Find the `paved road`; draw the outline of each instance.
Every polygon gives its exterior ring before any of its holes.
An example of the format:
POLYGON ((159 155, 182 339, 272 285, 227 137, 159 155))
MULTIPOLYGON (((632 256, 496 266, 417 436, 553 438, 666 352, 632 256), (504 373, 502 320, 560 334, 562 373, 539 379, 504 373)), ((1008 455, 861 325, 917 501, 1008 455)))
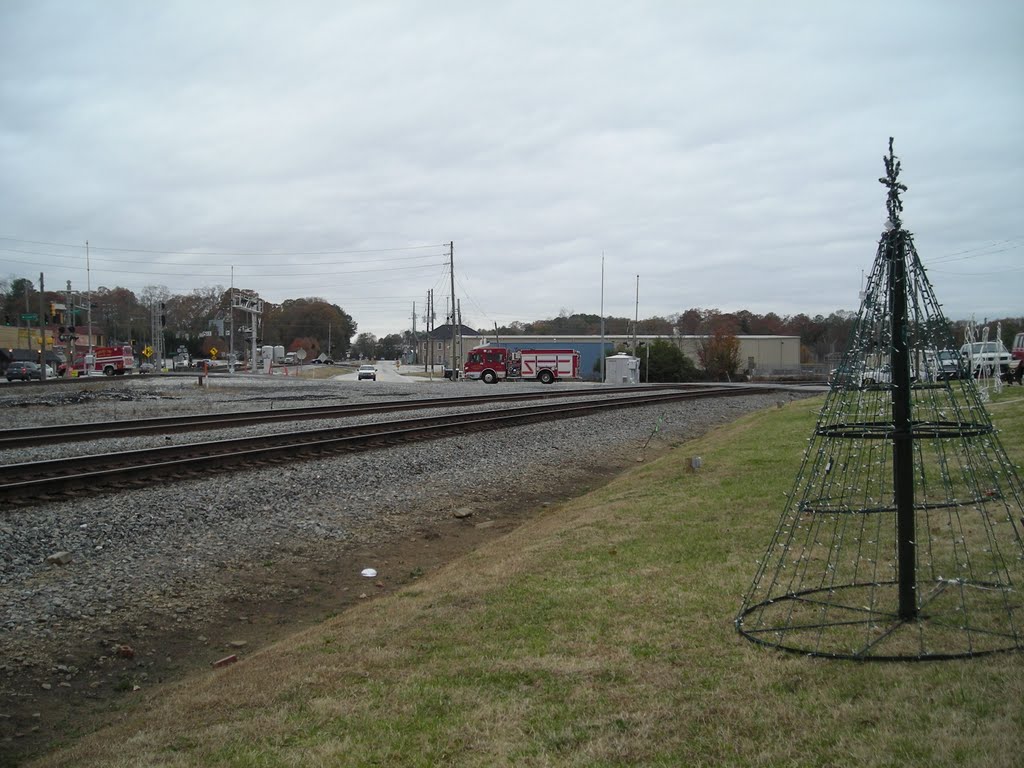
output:
MULTIPOLYGON (((396 367, 395 360, 379 360, 374 364, 377 369, 377 381, 381 382, 405 384, 413 384, 429 382, 429 378, 418 376, 408 376, 402 375, 401 369, 396 367)), ((340 375, 336 378, 346 381, 358 381, 358 374, 354 372, 340 375)), ((410 372, 422 373, 422 366, 405 367, 410 372)), ((438 367, 434 381, 443 380, 443 375, 438 367)), ((362 384, 373 385, 374 381, 363 380, 362 384)))

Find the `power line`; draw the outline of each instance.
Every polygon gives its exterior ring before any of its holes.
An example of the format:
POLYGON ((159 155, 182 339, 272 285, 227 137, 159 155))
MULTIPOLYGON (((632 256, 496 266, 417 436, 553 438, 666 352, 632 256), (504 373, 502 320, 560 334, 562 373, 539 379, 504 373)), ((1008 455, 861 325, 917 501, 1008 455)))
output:
POLYGON ((1021 244, 1018 244, 996 250, 989 250, 997 246, 1015 243, 1021 238, 1013 238, 1005 240, 992 242, 984 246, 982 246, 928 259, 927 261, 929 265, 939 264, 981 257, 1001 253, 1020 248, 1021 244))
MULTIPOLYGON (((400 261, 419 260, 441 257, 447 255, 442 253, 434 253, 412 256, 405 256, 379 259, 342 261, 336 262, 327 261, 305 262, 289 262, 291 266, 315 266, 361 264, 366 263, 387 263, 400 261)), ((8 248, 0 248, 0 252, 12 253, 61 259, 69 259, 79 262, 83 257, 78 254, 69 255, 8 248)), ((156 261, 152 259, 141 260, 121 259, 105 259, 101 257, 91 257, 91 262, 101 262, 119 265, 124 264, 163 264, 188 266, 179 261, 166 262, 156 261)), ((218 264, 209 266, 232 266, 239 268, 238 264, 218 264)))
POLYGON ((492 324, 494 323, 494 319, 482 308, 468 292, 460 280, 456 276, 456 283, 469 303, 479 312, 482 317, 487 319, 492 324))
POLYGON ((933 267, 929 267, 929 272, 948 275, 963 276, 988 276, 1015 273, 1024 271, 1024 266, 1017 266, 1004 269, 981 272, 960 272, 947 270, 937 269, 933 267))
POLYGON ((444 264, 440 263, 416 265, 377 268, 358 270, 348 270, 325 272, 302 272, 270 273, 246 271, 244 268, 236 267, 236 275, 241 274, 242 277, 294 277, 298 278, 305 277, 359 274, 424 269, 444 264))
MULTIPOLYGON (((235 266, 235 274, 247 278, 268 277, 309 277, 387 272, 405 270, 426 269, 440 265, 444 266, 444 262, 433 262, 435 263, 375 268, 358 270, 338 270, 323 272, 289 272, 285 273, 250 271, 243 266, 235 266)), ((181 270, 173 272, 146 270, 130 270, 117 267, 116 271, 121 274, 164 276, 192 276, 200 278, 228 278, 230 273, 214 272, 196 273, 196 270, 207 268, 203 265, 180 264, 181 270)), ((7 262, 67 269, 77 265, 57 264, 10 258, 3 258, 7 262)), ((22 253, 32 256, 32 252, 16 251, 12 249, 0 249, 0 251, 22 253)), ((324 266, 321 264, 295 264, 296 267, 309 266, 324 266)), ((62 258, 68 257, 40 253, 35 255, 62 258)), ((102 270, 93 267, 93 271, 114 271, 113 267, 102 270)), ((92 261, 110 261, 101 259, 92 259, 92 261)), ((340 264, 348 265, 355 262, 345 262, 340 264)))
MULTIPOLYGON (((336 249, 319 251, 276 251, 258 252, 254 251, 242 252, 219 251, 213 252, 170 250, 153 250, 149 249, 97 246, 90 240, 90 250, 96 250, 114 252, 161 254, 166 255, 231 256, 299 256, 324 255, 349 255, 371 253, 381 253, 444 247, 448 244, 434 244, 391 248, 347 250, 336 249)), ((4 236, 0 236, 0 240, 14 242, 80 249, 84 246, 80 243, 75 244, 29 240, 4 236)))

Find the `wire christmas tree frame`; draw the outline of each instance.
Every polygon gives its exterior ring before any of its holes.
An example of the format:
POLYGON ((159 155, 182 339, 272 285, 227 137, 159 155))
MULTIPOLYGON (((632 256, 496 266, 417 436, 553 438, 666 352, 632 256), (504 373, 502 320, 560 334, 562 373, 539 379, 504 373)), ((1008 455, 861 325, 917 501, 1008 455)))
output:
POLYGON ((1024 523, 1021 482, 997 436, 974 381, 933 292, 915 248, 912 234, 902 228, 899 169, 891 137, 885 161, 888 215, 849 346, 835 373, 786 508, 734 623, 748 640, 782 650, 825 657, 864 660, 940 660, 1024 649, 1024 523))

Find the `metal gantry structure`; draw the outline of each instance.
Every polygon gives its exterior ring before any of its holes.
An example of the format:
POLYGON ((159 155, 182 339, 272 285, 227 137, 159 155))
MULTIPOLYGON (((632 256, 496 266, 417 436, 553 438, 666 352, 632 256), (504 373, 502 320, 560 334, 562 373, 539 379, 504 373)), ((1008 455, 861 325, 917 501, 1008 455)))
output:
POLYGON ((940 660, 1024 649, 1024 510, 1022 484, 997 435, 969 367, 956 352, 958 344, 929 283, 910 232, 903 228, 900 170, 891 139, 885 161, 888 214, 848 348, 833 378, 785 509, 735 621, 738 632, 751 641, 777 649, 816 656, 862 660, 940 660))

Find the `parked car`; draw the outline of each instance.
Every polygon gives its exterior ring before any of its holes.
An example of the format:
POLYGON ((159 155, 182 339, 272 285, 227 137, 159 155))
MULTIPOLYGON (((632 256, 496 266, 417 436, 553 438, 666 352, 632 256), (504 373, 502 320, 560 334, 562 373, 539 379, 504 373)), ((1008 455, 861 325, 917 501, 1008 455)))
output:
POLYGON ((966 370, 965 365, 961 357, 954 350, 943 350, 938 352, 937 367, 937 380, 949 380, 961 378, 962 372, 966 370))
POLYGON ((976 342, 963 345, 960 350, 961 355, 972 371, 974 378, 982 375, 995 376, 1007 373, 1011 362, 1011 355, 1000 340, 976 342))
POLYGON ((138 372, 140 375, 152 373, 155 369, 154 364, 149 362, 141 362, 138 367, 138 372))
MULTIPOLYGON (((876 367, 865 369, 861 375, 861 385, 867 387, 892 384, 893 376, 892 367, 888 362, 876 367)), ((917 382, 919 379, 915 368, 911 368, 910 377, 910 382, 917 382)), ((931 375, 926 368, 923 372, 925 381, 931 375)))
POLYGON ((879 384, 889 384, 892 380, 892 372, 889 364, 885 364, 877 368, 863 370, 861 381, 862 386, 871 386, 879 384))
POLYGON ((361 365, 358 370, 358 380, 369 379, 375 381, 376 379, 377 369, 372 365, 367 364, 365 365, 361 365))
POLYGON ((15 380, 28 381, 32 379, 42 380, 42 372, 40 367, 37 363, 28 361, 17 361, 10 364, 6 371, 6 377, 9 382, 15 380))
POLYGON ((851 379, 849 370, 844 365, 831 370, 828 376, 828 383, 833 387, 841 387, 850 383, 851 379))

